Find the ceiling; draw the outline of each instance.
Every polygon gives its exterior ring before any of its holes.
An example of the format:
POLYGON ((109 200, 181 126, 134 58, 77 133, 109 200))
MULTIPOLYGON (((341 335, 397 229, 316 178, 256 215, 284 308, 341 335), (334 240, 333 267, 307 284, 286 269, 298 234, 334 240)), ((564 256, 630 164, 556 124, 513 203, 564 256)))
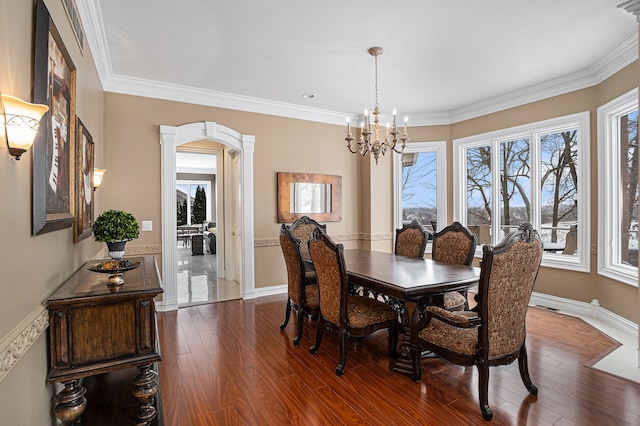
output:
POLYGON ((104 90, 342 124, 346 115, 354 117, 374 104, 374 58, 367 53, 372 45, 385 48, 379 59, 379 100, 383 115, 396 107, 400 115, 410 116, 410 125, 448 123, 596 84, 638 57, 638 24, 633 14, 616 6, 624 0, 546 0, 524 1, 502 0, 404 0, 392 2, 379 0, 324 1, 278 0, 138 0, 85 0, 76 1, 104 90), (315 95, 311 100, 302 96, 306 93, 315 95))

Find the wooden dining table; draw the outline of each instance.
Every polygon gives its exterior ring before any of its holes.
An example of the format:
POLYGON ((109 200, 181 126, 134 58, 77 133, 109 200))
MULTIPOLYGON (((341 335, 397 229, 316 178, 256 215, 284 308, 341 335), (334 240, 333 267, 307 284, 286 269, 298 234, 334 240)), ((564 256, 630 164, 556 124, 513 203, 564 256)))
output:
POLYGON ((449 264, 426 259, 412 258, 391 253, 365 249, 344 249, 344 256, 349 284, 361 285, 366 288, 391 296, 404 302, 406 313, 403 317, 408 319, 402 326, 402 345, 397 359, 392 361, 392 369, 396 371, 411 374, 412 370, 409 352, 409 338, 411 327, 423 314, 427 306, 431 305, 444 306, 444 292, 465 290, 477 284, 480 276, 480 268, 470 266, 449 264))

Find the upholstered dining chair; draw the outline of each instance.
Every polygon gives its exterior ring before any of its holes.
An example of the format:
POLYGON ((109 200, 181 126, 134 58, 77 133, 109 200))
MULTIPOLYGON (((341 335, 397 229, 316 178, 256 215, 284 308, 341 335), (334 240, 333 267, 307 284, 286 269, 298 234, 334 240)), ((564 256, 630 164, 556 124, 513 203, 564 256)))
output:
POLYGON ((478 372, 479 402, 483 418, 490 421, 493 415, 488 403, 489 367, 508 364, 517 359, 522 381, 530 394, 537 395, 537 387, 533 384, 529 375, 526 346, 526 316, 531 293, 537 277, 543 252, 542 242, 538 234, 528 222, 520 225, 517 231, 509 234, 496 246, 484 245, 479 285, 478 303, 473 312, 453 312, 434 306, 427 307, 425 316, 411 329, 411 355, 413 366, 412 378, 417 381, 421 380, 422 351, 428 350, 456 364, 469 366, 476 365, 478 372))
POLYGON ((318 287, 315 283, 315 272, 306 271, 301 252, 301 248, 302 244, 300 239, 293 236, 289 229, 283 223, 281 230, 279 239, 285 262, 287 271, 288 289, 288 297, 285 310, 285 318, 283 322, 280 326, 280 330, 284 330, 289 322, 291 310, 295 310, 297 314, 296 323, 296 331, 293 343, 296 347, 299 343, 302 335, 305 316, 310 315, 319 316, 319 298, 318 287))
POLYGON ((422 226, 415 220, 414 220, 408 224, 406 224, 401 228, 396 230, 396 234, 394 252, 399 255, 417 258, 423 258, 427 243, 428 237, 422 226))
MULTIPOLYGON (((432 252, 432 260, 452 264, 466 265, 469 266, 472 264, 477 244, 477 236, 473 234, 461 224, 456 221, 437 232, 433 235, 432 252)), ((453 311, 468 309, 467 292, 466 290, 462 292, 454 291, 445 293, 444 298, 444 305, 446 309, 453 311)))
POLYGON ((387 305, 371 298, 349 295, 346 269, 342 244, 335 244, 327 234, 316 228, 311 237, 309 245, 310 254, 316 271, 319 289, 320 311, 315 344, 310 348, 310 352, 314 354, 319 350, 325 329, 338 336, 339 342, 339 362, 336 368, 336 373, 339 377, 344 373, 347 359, 347 341, 349 337, 363 338, 380 329, 387 328, 389 333, 389 356, 394 357, 396 353, 398 326, 397 314, 395 310, 387 305))
POLYGON ((315 283, 315 272, 312 264, 308 261, 310 257, 308 248, 308 244, 311 234, 316 227, 320 227, 323 232, 326 232, 326 224, 321 224, 307 216, 302 216, 287 227, 295 238, 299 238, 301 241, 300 247, 303 259, 305 260, 305 268, 308 273, 306 276, 309 280, 305 283, 310 284, 315 283))

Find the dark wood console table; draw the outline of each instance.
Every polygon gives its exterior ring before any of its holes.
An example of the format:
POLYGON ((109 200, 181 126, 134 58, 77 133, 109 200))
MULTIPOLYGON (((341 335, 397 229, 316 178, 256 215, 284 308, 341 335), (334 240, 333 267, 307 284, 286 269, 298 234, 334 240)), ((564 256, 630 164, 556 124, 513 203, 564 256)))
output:
POLYGON ((81 378, 132 367, 138 367, 138 373, 133 380, 133 396, 140 404, 135 425, 150 425, 157 414, 155 399, 158 392, 158 377, 153 365, 161 360, 156 328, 156 315, 154 298, 162 292, 156 261, 153 256, 130 258, 130 261, 142 261, 142 266, 124 273, 125 283, 119 286, 107 286, 108 275, 89 271, 84 266, 60 287, 46 302, 49 313, 50 381, 65 384, 56 397, 55 415, 65 423, 71 423, 80 418, 86 406, 85 389, 80 383, 81 378))

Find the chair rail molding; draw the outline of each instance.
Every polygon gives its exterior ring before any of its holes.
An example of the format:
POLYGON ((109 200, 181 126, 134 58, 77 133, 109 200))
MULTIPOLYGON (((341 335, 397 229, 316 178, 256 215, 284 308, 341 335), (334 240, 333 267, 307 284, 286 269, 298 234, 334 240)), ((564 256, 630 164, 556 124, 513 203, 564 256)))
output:
POLYGON ((44 332, 48 326, 48 310, 42 305, 40 305, 0 342, 0 384, 11 370, 24 355, 33 344, 44 332))
POLYGON ((242 298, 255 298, 254 232, 253 211, 253 162, 255 135, 243 135, 232 129, 213 122, 195 122, 178 126, 160 125, 160 136, 162 172, 162 245, 163 259, 162 263, 163 299, 158 309, 165 311, 177 309, 177 265, 176 240, 177 236, 176 225, 176 148, 186 143, 196 141, 209 141, 221 143, 240 155, 239 169, 240 195, 240 221, 242 228, 240 239, 241 262, 239 279, 242 298))

